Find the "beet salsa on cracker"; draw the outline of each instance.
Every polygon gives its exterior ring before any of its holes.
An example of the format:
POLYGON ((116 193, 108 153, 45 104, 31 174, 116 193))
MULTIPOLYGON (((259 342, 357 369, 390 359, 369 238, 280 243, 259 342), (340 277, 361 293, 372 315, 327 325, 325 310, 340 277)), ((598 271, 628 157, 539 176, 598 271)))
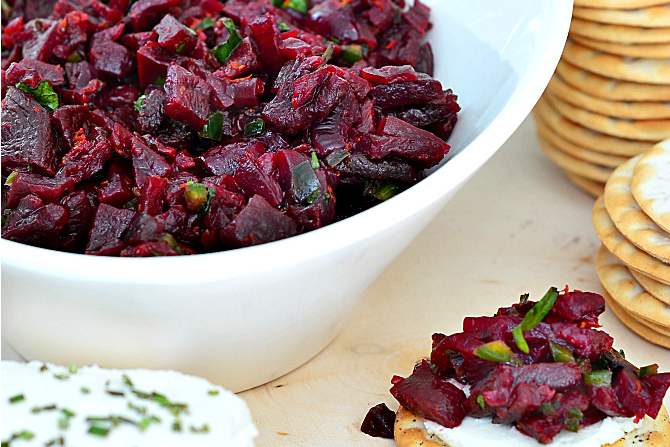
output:
POLYGON ((274 241, 319 228, 378 204, 423 179, 425 170, 440 163, 449 149, 446 143, 459 110, 455 95, 432 76, 433 58, 430 45, 422 40, 429 27, 429 9, 417 0, 410 8, 403 0, 312 1, 308 0, 109 0, 64 0, 40 2, 3 2, 2 63, 2 238, 37 246, 94 255, 149 256, 213 252, 274 241))
MULTIPOLYGON (((465 418, 489 419, 492 423, 511 427, 543 444, 548 444, 562 431, 577 432, 608 417, 632 418, 635 423, 647 416, 656 419, 661 409, 664 396, 670 384, 670 373, 658 373, 656 364, 639 368, 627 361, 624 353, 613 348, 613 338, 599 328, 598 317, 605 309, 605 300, 600 294, 568 290, 560 292, 552 287, 539 302, 528 301, 528 295, 522 296, 518 304, 498 309, 494 316, 466 317, 463 322, 463 332, 448 335, 433 333, 431 356, 416 365, 411 375, 405 378, 394 375, 390 391, 403 409, 448 429, 460 426, 465 418)), ((362 427, 366 433, 388 437, 395 413, 378 406, 371 410, 362 427)))

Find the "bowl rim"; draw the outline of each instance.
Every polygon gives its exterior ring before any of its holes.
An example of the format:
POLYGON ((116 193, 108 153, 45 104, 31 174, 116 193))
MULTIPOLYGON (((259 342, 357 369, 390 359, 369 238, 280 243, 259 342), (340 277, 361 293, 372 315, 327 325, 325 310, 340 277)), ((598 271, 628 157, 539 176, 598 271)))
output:
MULTIPOLYGON (((421 210, 440 200, 442 195, 428 195, 431 190, 444 190, 444 185, 452 185, 449 189, 457 190, 470 177, 502 146, 528 115, 547 85, 557 65, 566 41, 572 12, 573 0, 552 0, 548 6, 547 19, 541 28, 541 44, 537 46, 544 50, 533 53, 536 61, 524 76, 504 107, 486 128, 447 162, 420 182, 391 199, 363 212, 313 231, 265 244, 231 250, 187 256, 140 258, 103 257, 64 252, 32 246, 0 238, 3 267, 45 273, 58 277, 130 283, 184 283, 183 277, 196 274, 201 279, 243 274, 253 265, 255 274, 276 269, 276 262, 270 262, 288 252, 323 254, 351 246, 409 219, 421 210), (181 271, 181 275, 174 275, 175 268, 181 271), (403 210, 403 216, 398 217, 398 210, 403 210), (222 272, 221 266, 226 266, 226 273, 222 272)), ((301 262, 308 262, 315 256, 301 256, 301 262)))

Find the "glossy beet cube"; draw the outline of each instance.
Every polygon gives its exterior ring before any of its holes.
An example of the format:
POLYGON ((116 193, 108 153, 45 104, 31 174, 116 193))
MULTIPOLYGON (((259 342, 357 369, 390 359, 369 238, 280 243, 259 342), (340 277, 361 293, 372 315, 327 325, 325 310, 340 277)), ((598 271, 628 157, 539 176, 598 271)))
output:
POLYGON ((283 239, 295 235, 297 230, 297 226, 293 220, 286 216, 271 205, 260 195, 255 195, 249 201, 247 205, 235 218, 235 231, 234 236, 242 245, 254 245, 283 239))
POLYGON ((154 30, 158 36, 157 41, 160 46, 173 53, 185 55, 189 55, 195 48, 198 38, 196 34, 172 16, 168 14, 162 18, 159 24, 154 27, 154 30))
POLYGON ((178 6, 181 0, 140 0, 132 4, 129 14, 131 26, 135 32, 145 31, 149 30, 160 21, 162 17, 170 12, 174 7, 178 6))
POLYGON ((125 245, 120 239, 128 227, 135 213, 131 210, 127 209, 119 209, 103 203, 98 206, 96 210, 89 240, 86 249, 86 254, 103 255, 111 256, 118 255, 125 245))
POLYGON ((182 122, 190 126, 199 131, 208 120, 210 112, 209 102, 212 88, 205 81, 187 70, 173 63, 168 68, 165 90, 167 94, 164 106, 165 113, 171 118, 182 122))

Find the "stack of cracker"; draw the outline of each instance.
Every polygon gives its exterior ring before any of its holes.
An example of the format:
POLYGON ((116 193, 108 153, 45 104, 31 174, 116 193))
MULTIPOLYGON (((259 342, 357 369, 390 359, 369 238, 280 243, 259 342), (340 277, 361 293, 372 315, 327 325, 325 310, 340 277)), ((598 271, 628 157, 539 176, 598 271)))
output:
POLYGON ((656 143, 670 137, 670 2, 659 0, 575 0, 571 25, 567 42, 556 70, 544 93, 533 111, 540 145, 548 157, 563 169, 573 183, 596 197, 602 194, 604 185, 613 170, 631 157, 648 150, 656 143))
POLYGON ((610 307, 623 323, 649 341, 670 348, 670 138, 655 145, 651 150, 630 159, 614 170, 604 187, 604 193, 596 201, 593 211, 593 222, 597 233, 602 242, 596 261, 596 269, 604 290, 604 295, 610 307))

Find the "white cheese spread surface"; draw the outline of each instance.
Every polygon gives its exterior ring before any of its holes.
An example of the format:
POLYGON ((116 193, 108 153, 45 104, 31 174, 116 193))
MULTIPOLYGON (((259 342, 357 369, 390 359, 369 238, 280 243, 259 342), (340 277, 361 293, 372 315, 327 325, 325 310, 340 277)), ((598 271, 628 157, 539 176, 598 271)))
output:
POLYGON ((3 445, 7 442, 9 446, 48 446, 93 447, 100 446, 119 447, 192 446, 209 447, 251 447, 258 433, 245 402, 234 394, 201 378, 173 371, 127 370, 113 370, 96 367, 70 368, 37 362, 23 363, 3 361, 1 367, 1 416, 0 435, 3 445))

